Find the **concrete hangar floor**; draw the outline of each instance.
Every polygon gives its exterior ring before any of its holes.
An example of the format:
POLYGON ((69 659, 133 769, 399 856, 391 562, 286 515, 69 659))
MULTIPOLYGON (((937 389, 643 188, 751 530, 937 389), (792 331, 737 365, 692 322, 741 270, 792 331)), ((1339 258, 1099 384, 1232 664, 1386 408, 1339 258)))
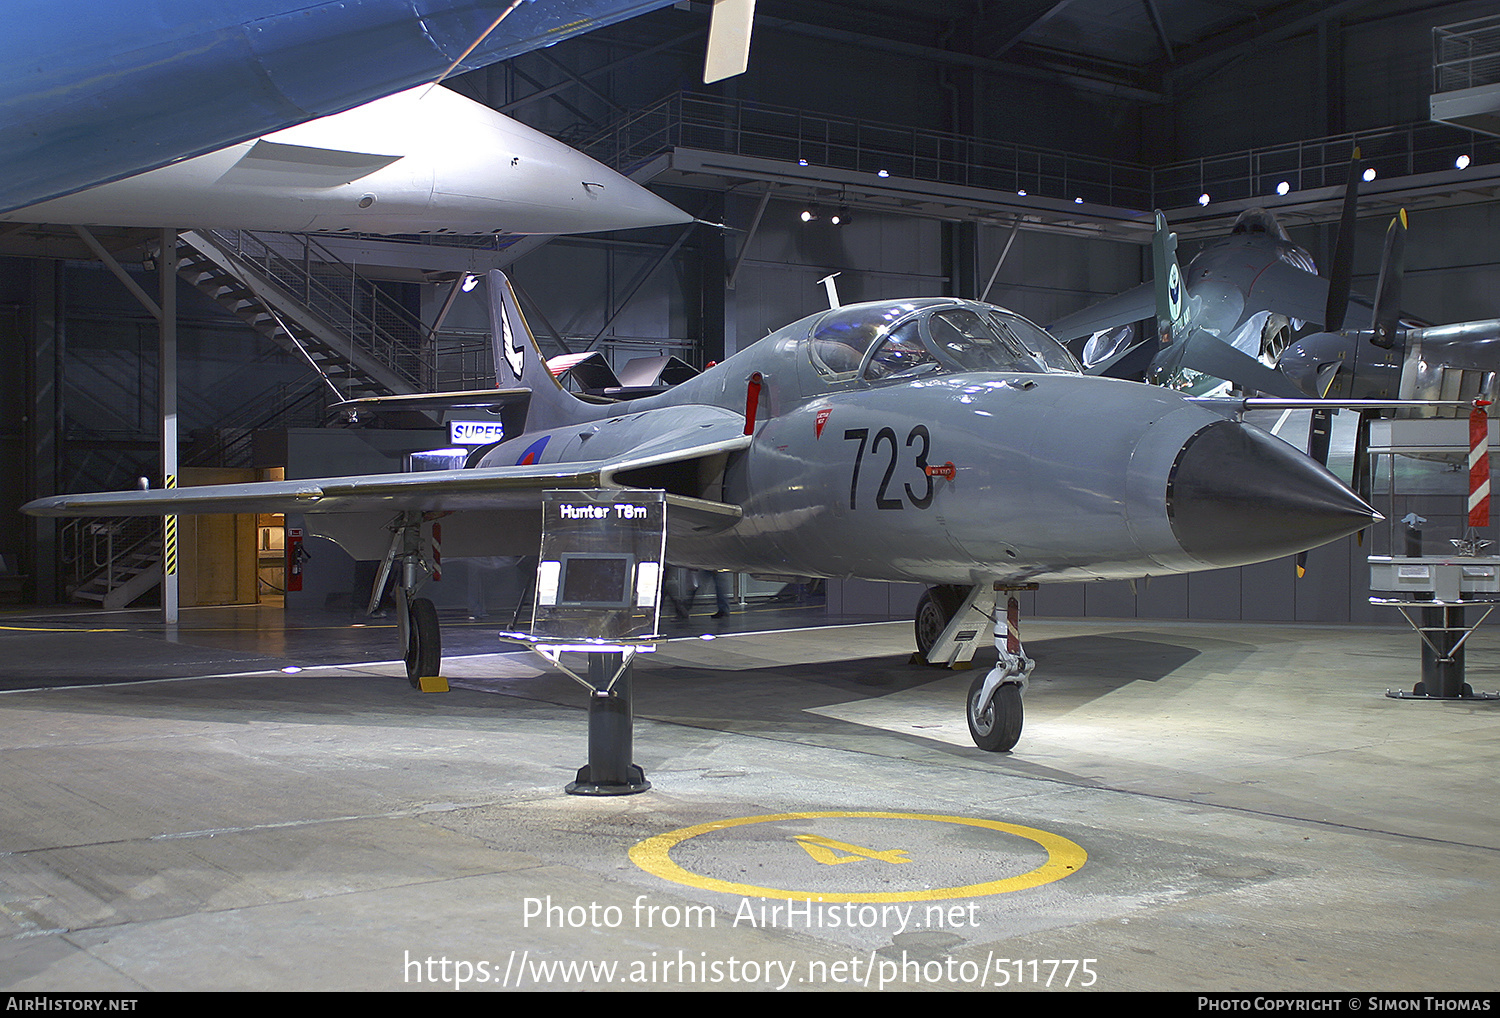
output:
MULTIPOLYGON (((0 982, 5 991, 565 989, 961 989, 1495 991, 1500 985, 1500 706, 1391 700, 1384 691, 1411 687, 1419 669, 1416 636, 1398 619, 1383 629, 1101 621, 1028 623, 1027 650, 1037 659, 1022 740, 1012 754, 986 754, 970 745, 961 710, 970 675, 909 665, 909 623, 808 628, 798 611, 690 619, 635 670, 635 757, 655 787, 635 796, 589 799, 562 791, 587 756, 583 690, 527 653, 496 653, 495 625, 446 620, 448 694, 416 694, 394 658, 395 631, 371 634, 346 616, 293 620, 264 609, 187 609, 175 633, 149 613, 10 613, 0 619, 0 982)), ((1498 686, 1496 630, 1481 628, 1469 647, 1469 679, 1477 690, 1498 686)))

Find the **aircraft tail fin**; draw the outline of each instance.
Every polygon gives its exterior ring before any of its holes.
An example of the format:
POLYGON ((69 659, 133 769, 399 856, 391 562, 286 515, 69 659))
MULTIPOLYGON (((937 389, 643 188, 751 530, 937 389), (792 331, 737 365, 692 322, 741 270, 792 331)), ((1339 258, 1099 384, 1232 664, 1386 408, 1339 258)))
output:
POLYGON ((529 389, 531 393, 525 426, 527 431, 561 427, 577 421, 583 416, 580 412, 587 404, 564 389, 549 369, 540 347, 521 310, 514 289, 506 275, 499 270, 492 270, 488 275, 493 347, 497 386, 502 389, 516 387, 529 389))
POLYGON ((1155 227, 1152 246, 1158 337, 1164 347, 1184 333, 1188 324, 1187 304, 1182 276, 1177 257, 1177 236, 1169 232, 1164 214, 1158 210, 1155 214, 1155 227))

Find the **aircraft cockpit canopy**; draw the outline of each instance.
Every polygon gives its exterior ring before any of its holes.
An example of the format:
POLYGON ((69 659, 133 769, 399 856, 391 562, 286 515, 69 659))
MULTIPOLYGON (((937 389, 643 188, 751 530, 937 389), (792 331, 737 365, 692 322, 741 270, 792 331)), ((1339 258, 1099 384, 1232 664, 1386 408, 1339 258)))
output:
POLYGON ((1267 210, 1259 208, 1252 208, 1246 210, 1239 215, 1232 228, 1231 235, 1240 235, 1253 234, 1266 235, 1284 241, 1290 241, 1289 235, 1274 214, 1267 210))
POLYGON ((1040 373, 1082 371, 1074 357, 1045 331, 1020 316, 993 305, 939 298, 922 301, 885 302, 851 305, 831 310, 819 318, 810 332, 808 347, 813 364, 827 382, 840 382, 859 378, 865 381, 905 380, 929 373, 1010 372, 1040 373))

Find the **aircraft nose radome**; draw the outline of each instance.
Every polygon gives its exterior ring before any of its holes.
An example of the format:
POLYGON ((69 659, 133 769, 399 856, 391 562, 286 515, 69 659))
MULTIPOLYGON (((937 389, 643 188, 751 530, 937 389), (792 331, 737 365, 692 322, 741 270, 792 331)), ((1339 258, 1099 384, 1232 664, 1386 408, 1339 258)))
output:
POLYGON ((1273 559, 1311 549, 1363 528, 1384 518, 1313 460, 1266 433, 1226 420, 1211 424, 1190 437, 1178 455, 1169 480, 1167 506, 1171 527, 1182 548, 1191 556, 1216 567, 1238 566, 1273 559))

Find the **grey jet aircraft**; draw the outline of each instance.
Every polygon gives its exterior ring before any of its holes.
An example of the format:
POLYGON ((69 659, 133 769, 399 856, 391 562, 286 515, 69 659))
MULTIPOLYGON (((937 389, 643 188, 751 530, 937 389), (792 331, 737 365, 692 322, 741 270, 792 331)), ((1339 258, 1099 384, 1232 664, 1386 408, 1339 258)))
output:
MULTIPOLYGON (((1001 307, 948 297, 884 300, 829 309, 787 326, 665 393, 621 403, 585 401, 563 390, 547 369, 506 277, 495 271, 488 280, 498 373, 511 389, 432 396, 428 406, 527 402, 524 432, 475 451, 466 469, 49 497, 23 507, 40 516, 97 516, 248 512, 304 513, 308 529, 338 541, 355 559, 381 559, 396 574, 405 656, 411 681, 439 672, 439 635, 434 604, 422 595, 424 527, 441 515, 445 555, 535 554, 543 490, 606 487, 665 490, 668 507, 668 561, 683 566, 782 575, 916 582, 929 586, 916 620, 919 647, 933 664, 949 660, 939 648, 997 586, 1137 578, 1250 564, 1296 553, 1358 530, 1381 517, 1322 467, 1284 442, 1160 387, 1082 374, 1072 356, 1042 329, 1001 307)), ((994 629, 1001 662, 970 685, 966 713, 975 742, 987 750, 1009 750, 1021 734, 1022 694, 1032 663, 1006 633, 1003 615, 994 629)))

